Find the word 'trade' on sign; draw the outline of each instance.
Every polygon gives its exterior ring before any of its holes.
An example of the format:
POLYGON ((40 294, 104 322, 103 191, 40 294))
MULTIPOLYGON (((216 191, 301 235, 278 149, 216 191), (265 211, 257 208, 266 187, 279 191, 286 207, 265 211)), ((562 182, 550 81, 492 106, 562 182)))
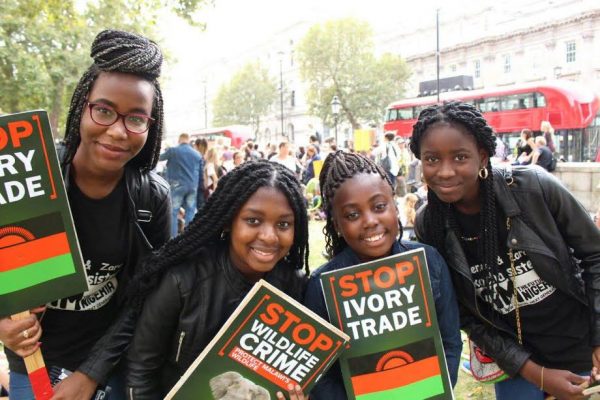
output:
POLYGON ((287 393, 288 385, 299 385, 306 394, 338 356, 349 339, 348 336, 273 286, 262 280, 255 285, 215 337, 202 352, 165 399, 213 399, 238 398, 262 400, 274 398, 277 391, 287 393))
POLYGON ((0 116, 0 317, 14 314, 51 301, 86 291, 88 287, 80 251, 74 228, 47 115, 44 110, 0 116))
POLYGON ((453 399, 440 333, 438 327, 424 249, 417 249, 370 262, 321 274, 320 278, 330 320, 351 336, 351 347, 340 356, 341 369, 348 398, 361 400, 428 399, 453 399))

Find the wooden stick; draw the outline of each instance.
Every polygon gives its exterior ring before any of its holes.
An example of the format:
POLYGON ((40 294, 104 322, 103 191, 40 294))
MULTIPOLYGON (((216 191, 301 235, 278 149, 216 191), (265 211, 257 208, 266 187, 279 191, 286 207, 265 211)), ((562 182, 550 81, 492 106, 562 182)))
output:
MULTIPOLYGON (((31 356, 24 357, 24 361, 35 398, 37 400, 50 400, 53 395, 53 391, 43 358, 41 350, 38 348, 31 356)), ((15 321, 25 319, 31 314, 28 310, 11 316, 11 319, 15 321)))

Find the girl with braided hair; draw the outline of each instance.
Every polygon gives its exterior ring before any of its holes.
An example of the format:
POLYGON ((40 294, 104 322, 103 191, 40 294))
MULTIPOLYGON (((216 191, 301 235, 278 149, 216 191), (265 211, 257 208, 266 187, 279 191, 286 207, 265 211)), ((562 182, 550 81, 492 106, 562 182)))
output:
POLYGON ((10 399, 34 399, 22 358, 36 351, 41 342, 46 365, 51 369, 66 370, 74 372, 55 387, 55 399, 91 399, 99 383, 111 386, 110 399, 125 399, 124 387, 117 365, 133 334, 136 310, 125 301, 125 294, 142 256, 161 246, 169 237, 170 215, 169 189, 165 182, 151 171, 157 164, 163 127, 163 102, 158 80, 163 56, 155 43, 141 36, 125 32, 108 30, 99 33, 92 44, 91 55, 94 61, 79 81, 72 98, 65 132, 65 145, 59 152, 71 210, 87 271, 89 291, 48 304, 39 321, 33 316, 23 321, 0 320, 0 339, 5 345, 11 369, 10 399))
MULTIPOLYGON (((240 303, 256 281, 264 279, 296 299, 301 300, 305 284, 305 274, 308 270, 308 225, 307 212, 300 184, 292 172, 282 165, 264 160, 246 161, 222 177, 213 193, 182 234, 171 240, 144 263, 144 281, 140 282, 138 293, 140 300, 154 286, 153 282, 161 278, 158 288, 148 296, 142 311, 128 356, 128 392, 132 399, 162 399, 177 382, 222 326, 240 303)), ((304 399, 299 387, 290 391, 291 399, 304 399)))
MULTIPOLYGON (((425 249, 438 319, 451 381, 455 385, 457 378, 458 366, 462 345, 460 336, 457 304, 447 266, 437 251, 431 247, 413 242, 400 240, 402 229, 392 187, 388 174, 372 160, 360 154, 337 151, 327 156, 320 174, 320 185, 326 217, 326 224, 324 230, 327 251, 331 260, 312 273, 307 287, 304 304, 329 322, 324 297, 321 289, 320 278, 321 273, 332 271, 418 248, 425 249)), ((348 398, 345 391, 338 363, 320 380, 311 392, 311 400, 344 400, 348 398)))
POLYGON ((600 366, 600 231, 595 227, 586 211, 556 179, 541 168, 520 166, 503 170, 491 168, 490 158, 494 155, 495 139, 491 128, 478 110, 470 104, 453 102, 425 108, 414 125, 410 149, 422 162, 424 178, 429 188, 427 207, 417 216, 416 233, 420 240, 437 248, 448 262, 459 301, 462 327, 476 344, 495 361, 510 378, 495 384, 497 400, 544 399, 544 391, 561 399, 583 399, 581 384, 587 380, 578 374, 600 366))

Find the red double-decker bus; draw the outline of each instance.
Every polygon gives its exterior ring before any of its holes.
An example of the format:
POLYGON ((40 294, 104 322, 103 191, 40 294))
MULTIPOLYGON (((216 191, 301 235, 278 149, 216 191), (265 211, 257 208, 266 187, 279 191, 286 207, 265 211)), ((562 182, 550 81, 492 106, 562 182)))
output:
POLYGON ((231 125, 233 126, 210 128, 204 129, 191 133, 191 137, 195 139, 198 138, 203 137, 210 141, 217 141, 219 137, 228 138, 228 144, 238 149, 248 140, 252 138, 252 135, 250 131, 250 127, 242 125, 231 125))
MULTIPOLYGON (((527 128, 539 134, 542 121, 549 121, 555 130, 555 149, 568 161, 595 161, 600 143, 600 98, 591 90, 571 81, 551 81, 467 91, 444 92, 440 94, 440 102, 458 100, 475 105, 483 114, 495 131, 510 148, 514 148, 522 129, 527 128)), ((437 96, 427 96, 394 102, 388 106, 385 117, 384 130, 395 132, 398 136, 410 137, 413 126, 421 110, 437 102, 437 96)))

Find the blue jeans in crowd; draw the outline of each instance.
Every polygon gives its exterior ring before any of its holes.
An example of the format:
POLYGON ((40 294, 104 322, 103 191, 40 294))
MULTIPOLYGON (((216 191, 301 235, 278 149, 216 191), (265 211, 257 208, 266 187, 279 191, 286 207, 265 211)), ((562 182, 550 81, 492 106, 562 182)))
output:
MULTIPOLYGON (((35 400, 29 380, 27 375, 14 372, 10 371, 9 392, 9 400, 35 400)), ((126 400, 126 392, 124 378, 118 373, 116 373, 109 379, 107 384, 111 389, 108 400, 126 400)))
POLYGON ((180 208, 184 208, 185 212, 185 225, 187 226, 194 216, 196 212, 197 187, 192 186, 182 185, 176 182, 171 182, 171 189, 172 211, 172 218, 171 237, 175 237, 178 233, 178 220, 177 218, 180 208))

